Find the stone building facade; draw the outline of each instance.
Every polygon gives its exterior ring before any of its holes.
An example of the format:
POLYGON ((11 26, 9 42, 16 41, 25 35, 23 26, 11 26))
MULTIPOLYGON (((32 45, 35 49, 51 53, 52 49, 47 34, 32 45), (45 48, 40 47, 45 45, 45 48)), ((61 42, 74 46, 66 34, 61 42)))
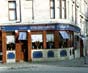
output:
POLYGON ((88 14, 88 4, 87 0, 0 0, 0 40, 0 61, 4 63, 9 62, 31 61, 42 61, 59 60, 72 59, 80 57, 84 55, 83 50, 83 48, 81 40, 79 36, 82 35, 87 35, 88 14))

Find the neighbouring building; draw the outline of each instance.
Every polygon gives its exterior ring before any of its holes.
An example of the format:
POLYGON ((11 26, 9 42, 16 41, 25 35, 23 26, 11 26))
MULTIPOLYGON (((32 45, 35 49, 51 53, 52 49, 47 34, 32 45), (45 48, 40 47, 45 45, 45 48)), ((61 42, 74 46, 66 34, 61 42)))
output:
POLYGON ((82 36, 84 36, 88 34, 87 28, 88 22, 88 4, 87 0, 0 0, 0 41, 0 61, 4 63, 14 62, 27 61, 42 61, 61 60, 78 58, 85 55, 84 54, 83 43, 82 36))

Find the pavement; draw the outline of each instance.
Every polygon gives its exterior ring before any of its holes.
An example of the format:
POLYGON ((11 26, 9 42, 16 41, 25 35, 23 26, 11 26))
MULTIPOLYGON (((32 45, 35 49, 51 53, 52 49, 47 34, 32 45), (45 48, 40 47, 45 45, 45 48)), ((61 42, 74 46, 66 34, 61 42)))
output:
POLYGON ((55 66, 62 67, 88 67, 88 57, 83 57, 79 58, 70 60, 66 60, 54 61, 50 61, 36 62, 27 62, 13 63, 6 63, 4 64, 0 63, 0 69, 4 69, 2 68, 6 69, 4 68, 8 69, 11 68, 9 69, 20 68, 30 68, 43 65, 55 66))

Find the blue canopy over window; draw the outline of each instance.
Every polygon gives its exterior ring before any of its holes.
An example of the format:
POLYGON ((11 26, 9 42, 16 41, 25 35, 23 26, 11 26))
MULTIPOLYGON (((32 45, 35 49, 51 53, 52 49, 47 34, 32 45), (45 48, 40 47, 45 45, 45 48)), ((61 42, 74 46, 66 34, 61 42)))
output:
POLYGON ((60 33, 63 39, 69 39, 69 36, 67 32, 65 31, 60 31, 60 33))
POLYGON ((19 32, 19 35, 18 40, 27 40, 27 33, 25 32, 19 32))

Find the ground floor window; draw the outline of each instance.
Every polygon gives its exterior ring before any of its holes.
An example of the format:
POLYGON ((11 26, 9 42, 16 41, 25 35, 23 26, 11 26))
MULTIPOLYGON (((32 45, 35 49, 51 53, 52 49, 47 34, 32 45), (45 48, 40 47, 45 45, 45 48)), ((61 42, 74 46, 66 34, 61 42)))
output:
POLYGON ((75 49, 79 49, 81 45, 82 46, 81 44, 80 46, 80 39, 78 35, 75 35, 74 38, 74 47, 75 49))
POLYGON ((65 48, 72 47, 72 41, 73 43, 72 39, 73 41, 72 33, 71 35, 70 31, 59 31, 59 48, 65 48))
POLYGON ((42 33, 38 32, 33 32, 33 34, 31 34, 32 45, 32 49, 40 49, 44 48, 46 42, 46 49, 54 49, 56 45, 57 46, 59 46, 56 48, 65 48, 72 47, 74 44, 74 36, 73 32, 69 31, 56 31, 58 33, 55 33, 55 31, 44 31, 46 32, 46 35, 43 35, 43 31, 40 32, 42 33), (56 43, 57 41, 58 43, 59 44, 56 43), (43 40, 45 39, 46 41, 43 40), (44 38, 45 36, 46 38, 44 38))
MULTIPOLYGON (((70 39, 69 34, 65 31, 59 31, 59 40, 60 38, 59 43, 59 47, 61 48, 68 47, 68 40, 70 39)), ((69 44, 70 44, 70 43, 69 42, 69 44)))
POLYGON ((32 48, 35 49, 42 49, 43 47, 43 40, 42 36, 43 38, 42 34, 33 34, 31 35, 32 43, 32 48))
POLYGON ((47 48, 54 48, 54 34, 52 33, 47 33, 46 36, 47 44, 47 48))
POLYGON ((8 32, 10 33, 7 33, 6 38, 7 50, 15 50, 15 34, 11 32, 12 33, 8 32))

